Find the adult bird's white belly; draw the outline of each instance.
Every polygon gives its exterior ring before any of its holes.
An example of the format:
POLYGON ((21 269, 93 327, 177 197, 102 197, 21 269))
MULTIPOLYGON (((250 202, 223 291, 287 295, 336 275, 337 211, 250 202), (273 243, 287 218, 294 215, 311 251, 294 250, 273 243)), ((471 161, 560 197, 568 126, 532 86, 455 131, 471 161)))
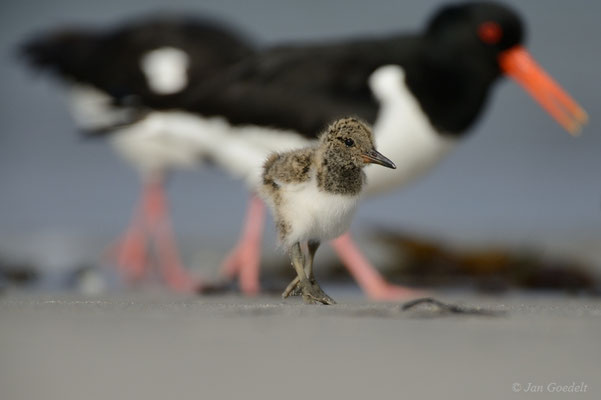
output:
POLYGON ((110 137, 111 143, 122 157, 131 163, 144 175, 156 173, 163 173, 175 168, 193 168, 201 164, 207 155, 203 146, 199 143, 194 124, 186 118, 176 118, 168 117, 163 113, 151 113, 145 118, 133 124, 117 130, 110 137))
POLYGON ((366 169, 367 183, 364 194, 373 195, 394 189, 418 177, 426 172, 444 157, 454 146, 456 140, 443 136, 435 130, 422 110, 417 101, 405 84, 405 75, 403 69, 396 65, 388 65, 378 69, 371 75, 369 85, 380 105, 378 116, 373 127, 377 148, 386 154, 398 167, 394 170, 371 166, 366 169))
POLYGON ((112 137, 112 142, 120 153, 127 159, 144 171, 160 168, 174 168, 198 166, 204 161, 208 160, 227 171, 236 178, 244 179, 252 189, 259 184, 263 164, 270 153, 292 150, 305 146, 309 141, 288 131, 252 126, 232 126, 223 117, 206 117, 196 114, 180 111, 155 111, 139 122, 116 132, 112 137))
POLYGON ((282 217, 292 227, 292 231, 286 236, 284 245, 289 246, 294 243, 317 238, 328 240, 337 237, 349 229, 356 208, 359 197, 329 193, 318 189, 315 177, 308 181, 300 184, 286 185, 281 188, 281 197, 282 205, 280 209, 285 211, 282 217))
POLYGON ((78 127, 85 130, 95 130, 104 129, 127 122, 130 116, 131 110, 127 108, 114 106, 113 99, 106 93, 89 85, 81 84, 71 84, 69 87, 68 97, 71 113, 78 127))
MULTIPOLYGON (((138 171, 145 175, 164 172, 174 168, 188 168, 197 167, 208 159, 221 167, 237 178, 245 180, 249 186, 254 188, 259 184, 263 164, 270 152, 282 152, 306 146, 310 141, 290 131, 254 126, 232 126, 224 117, 208 117, 183 111, 151 111, 143 119, 119 128, 113 128, 110 137, 111 143, 122 157, 135 166, 138 171)), ((70 102, 74 117, 78 126, 86 130, 94 130, 103 129, 128 123, 132 111, 126 107, 117 107, 113 105, 112 100, 107 94, 89 85, 71 85, 70 102)))

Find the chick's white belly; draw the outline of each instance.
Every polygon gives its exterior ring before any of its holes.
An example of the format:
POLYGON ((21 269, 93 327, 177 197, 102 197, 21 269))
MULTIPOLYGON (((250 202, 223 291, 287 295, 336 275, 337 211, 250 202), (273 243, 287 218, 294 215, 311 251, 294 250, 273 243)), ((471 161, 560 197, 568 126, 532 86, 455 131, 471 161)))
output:
POLYGON ((283 187, 281 196, 282 202, 280 210, 281 217, 291 230, 284 239, 284 244, 288 246, 300 241, 311 240, 328 240, 336 238, 349 229, 357 204, 358 196, 351 196, 327 193, 318 189, 314 181, 308 183, 283 187))

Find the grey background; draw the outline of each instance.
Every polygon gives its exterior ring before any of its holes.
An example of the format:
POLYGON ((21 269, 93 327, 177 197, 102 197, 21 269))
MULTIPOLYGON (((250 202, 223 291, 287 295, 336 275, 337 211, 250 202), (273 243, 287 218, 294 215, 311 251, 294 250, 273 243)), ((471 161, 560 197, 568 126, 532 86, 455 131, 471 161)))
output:
MULTIPOLYGON (((13 59, 14 46, 33 32, 71 22, 102 26, 156 10, 196 12, 229 21, 265 45, 294 40, 318 40, 419 29, 442 1, 223 1, 60 0, 44 1, 3 1, 0 6, 0 79, 2 95, 0 114, 0 236, 4 251, 20 248, 40 237, 83 238, 109 238, 119 233, 127 221, 139 189, 136 173, 115 155, 105 142, 79 139, 69 115, 59 85, 30 73, 13 59)), ((601 209, 599 110, 601 1, 509 1, 528 21, 528 47, 539 63, 587 109, 592 120, 581 138, 573 139, 512 81, 504 80, 495 89, 486 113, 459 148, 429 176, 410 186, 363 204, 352 229, 358 234, 375 225, 416 231, 449 239, 462 238, 531 243, 547 240, 593 241, 601 237, 601 209)), ((247 196, 242 186, 218 171, 205 169, 198 172, 175 173, 169 186, 177 233, 183 238, 204 238, 213 243, 232 243, 238 233, 247 196)))

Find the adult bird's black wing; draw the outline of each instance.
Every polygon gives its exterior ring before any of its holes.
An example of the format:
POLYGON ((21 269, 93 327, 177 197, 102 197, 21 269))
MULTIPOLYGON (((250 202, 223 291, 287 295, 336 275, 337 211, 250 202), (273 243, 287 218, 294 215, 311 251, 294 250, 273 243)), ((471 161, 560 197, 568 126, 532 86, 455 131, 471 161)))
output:
POLYGON ((185 109, 207 116, 222 116, 235 125, 255 125, 294 130, 312 139, 329 123, 335 119, 347 116, 357 116, 373 124, 377 113, 377 105, 368 84, 369 77, 378 68, 384 65, 398 63, 399 57, 411 50, 415 39, 400 36, 398 40, 373 40, 351 41, 334 44, 278 47, 255 53, 232 66, 206 85, 199 86, 184 103, 185 109), (399 47, 405 47, 402 53, 397 52, 399 47))
POLYGON ((177 16, 155 16, 132 21, 106 29, 93 29, 85 27, 76 27, 40 33, 21 45, 20 52, 33 67, 54 72, 61 80, 90 85, 108 94, 116 105, 131 103, 151 108, 178 107, 191 88, 196 87, 227 66, 253 53, 253 46, 235 31, 219 23, 205 19, 177 16), (156 93, 150 86, 140 64, 143 56, 154 49, 172 47, 185 52, 188 57, 188 82, 181 92, 169 94, 156 93))

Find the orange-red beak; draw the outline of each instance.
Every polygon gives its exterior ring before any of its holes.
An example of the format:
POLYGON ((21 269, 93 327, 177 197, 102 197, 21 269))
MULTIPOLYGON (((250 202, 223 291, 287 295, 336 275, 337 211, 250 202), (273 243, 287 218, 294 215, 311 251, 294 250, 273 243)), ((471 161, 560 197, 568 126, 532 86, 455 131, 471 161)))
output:
POLYGON ((585 111, 543 70, 522 46, 516 46, 500 54, 499 61, 500 66, 503 72, 514 79, 561 125, 572 135, 578 135, 583 125, 587 123, 588 117, 585 111))

